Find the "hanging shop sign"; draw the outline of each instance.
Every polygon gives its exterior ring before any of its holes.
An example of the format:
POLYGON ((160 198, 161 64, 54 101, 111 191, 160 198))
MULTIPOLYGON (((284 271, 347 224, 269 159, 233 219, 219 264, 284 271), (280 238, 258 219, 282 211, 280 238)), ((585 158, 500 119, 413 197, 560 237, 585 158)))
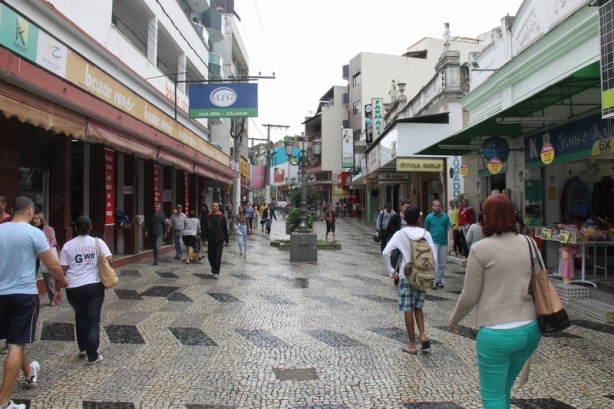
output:
POLYGON ((614 29, 614 2, 608 0, 599 8, 599 19, 601 51, 600 61, 601 65, 602 116, 602 118, 610 118, 614 116, 614 37, 612 33, 614 29))
POLYGON ((373 137, 372 118, 372 114, 373 108, 371 104, 367 104, 364 108, 365 116, 365 136, 366 144, 369 145, 373 143, 373 137))
POLYGON ((444 169, 444 163, 443 159, 433 159, 411 158, 397 158, 396 165, 396 170, 399 172, 442 172, 444 169))
POLYGON ((378 174, 377 181, 378 184, 393 184, 406 183, 410 183, 411 178, 409 173, 382 173, 378 174))
POLYGON ((189 217, 189 175, 187 172, 184 172, 184 181, 185 197, 184 209, 185 215, 189 217))
POLYGON ((159 165, 154 164, 153 166, 153 170, 154 192, 154 203, 160 204, 161 202, 161 184, 160 169, 159 165))
POLYGON ((372 127, 373 139, 376 140, 380 137, 383 132, 385 124, 384 121, 384 115, 383 98, 372 98, 372 113, 371 117, 372 121, 372 127))
POLYGON ((246 159, 241 159, 240 162, 240 175, 243 177, 247 178, 249 175, 249 164, 246 159))
POLYGON ((463 162, 460 166, 460 172, 461 176, 465 177, 467 175, 468 171, 468 164, 463 162))
POLYGON ((226 83, 224 84, 194 84, 190 85, 190 89, 189 114, 190 118, 224 118, 247 117, 258 117, 258 89, 257 84, 233 83, 226 83))
POLYGON ((114 162, 114 151, 105 147, 104 150, 105 176, 105 225, 113 225, 115 221, 114 213, 115 199, 115 180, 114 173, 115 175, 114 162))
POLYGON ((542 148, 549 144, 553 147, 553 158, 551 164, 556 164, 603 155, 614 152, 613 135, 614 126, 601 118, 601 114, 597 114, 551 129, 548 133, 529 136, 524 139, 524 145, 525 165, 526 169, 543 166, 545 162, 541 159, 542 148))
POLYGON ((555 154, 553 146, 549 143, 547 143, 542 147, 541 152, 541 159, 544 164, 550 164, 554 161, 555 154))
POLYGON ((342 128, 342 168, 354 168, 354 155, 353 132, 353 128, 342 128))
POLYGON ((509 156, 510 150, 509 146, 506 140, 500 137, 495 137, 487 138, 482 144, 482 155, 487 161, 493 158, 497 158, 504 162, 505 162, 509 156))
POLYGON ((494 174, 498 174, 502 169, 503 165, 503 163, 500 159, 495 157, 490 159, 487 166, 490 173, 494 174))

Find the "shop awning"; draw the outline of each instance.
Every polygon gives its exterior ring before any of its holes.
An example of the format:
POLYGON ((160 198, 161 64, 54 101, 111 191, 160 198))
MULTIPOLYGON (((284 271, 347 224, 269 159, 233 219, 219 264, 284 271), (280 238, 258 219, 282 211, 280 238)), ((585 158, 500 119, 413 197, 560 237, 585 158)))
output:
POLYGON ((198 164, 195 164, 193 169, 196 174, 206 177, 210 179, 222 182, 228 184, 233 184, 233 179, 229 177, 214 172, 198 164))
POLYGON ((78 138, 83 138, 86 130, 86 117, 59 105, 30 93, 20 88, 14 86, 3 81, 0 81, 0 110, 7 118, 16 117, 22 122, 31 124, 58 133, 63 133, 78 138))
POLYGON ((111 129, 103 125, 89 119, 87 126, 87 135, 110 145, 144 157, 148 159, 155 159, 159 149, 154 145, 148 143, 117 130, 111 129))
POLYGON ((194 171, 194 166, 195 166, 194 162, 188 160, 172 153, 164 149, 160 148, 156 159, 162 162, 165 162, 191 173, 194 171))
POLYGON ((545 124, 537 123, 529 123, 503 124, 498 122, 497 118, 541 116, 545 117, 558 116, 564 116, 569 120, 596 112, 601 108, 600 90, 601 90, 599 62, 595 62, 555 84, 503 111, 495 114, 481 122, 470 126, 445 139, 417 153, 423 155, 460 155, 481 149, 481 142, 491 136, 499 136, 506 139, 527 135, 546 128, 545 124), (453 147, 451 145, 462 145, 468 147, 463 149, 453 147))

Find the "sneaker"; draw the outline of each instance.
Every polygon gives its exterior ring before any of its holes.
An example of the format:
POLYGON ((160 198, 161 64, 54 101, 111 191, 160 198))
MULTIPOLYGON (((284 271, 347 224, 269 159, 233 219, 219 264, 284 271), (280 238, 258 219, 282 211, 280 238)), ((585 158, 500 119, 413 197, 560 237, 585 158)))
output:
POLYGON ((219 279, 219 274, 214 274, 214 279, 219 279))
POLYGON ((86 351, 80 351, 79 353, 79 357, 84 358, 82 357, 86 357, 87 353, 86 351))
POLYGON ((87 364, 90 365, 94 365, 99 363, 103 361, 103 357, 102 355, 98 355, 97 359, 94 361, 88 361, 87 364))
POLYGON ((157 261, 153 261, 153 265, 158 265, 158 262, 157 261))
POLYGON ((32 361, 29 366, 31 370, 30 373, 30 377, 25 379, 26 385, 29 388, 35 387, 37 382, 37 376, 39 369, 40 371, 40 366, 38 362, 36 361, 32 361))
POLYGON ((0 409, 25 409, 27 408, 25 404, 17 404, 11 400, 9 400, 6 406, 4 406, 1 408, 0 409))
POLYGON ((436 288, 444 288, 444 286, 442 282, 436 282, 435 285, 436 288))

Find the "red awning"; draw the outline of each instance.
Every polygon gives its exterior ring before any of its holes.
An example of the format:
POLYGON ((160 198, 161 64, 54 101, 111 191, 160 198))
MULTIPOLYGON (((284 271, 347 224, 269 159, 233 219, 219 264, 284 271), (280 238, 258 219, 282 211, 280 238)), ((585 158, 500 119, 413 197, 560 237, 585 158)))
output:
POLYGON ((159 149, 154 145, 150 144, 123 132, 118 130, 116 130, 92 120, 88 120, 87 129, 87 135, 97 139, 116 148, 116 147, 144 157, 148 159, 155 159, 159 149))

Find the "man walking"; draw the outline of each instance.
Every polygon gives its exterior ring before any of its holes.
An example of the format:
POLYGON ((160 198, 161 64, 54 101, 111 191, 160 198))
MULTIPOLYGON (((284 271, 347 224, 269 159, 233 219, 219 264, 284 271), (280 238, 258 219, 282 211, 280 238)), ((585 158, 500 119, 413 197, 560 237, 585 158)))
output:
POLYGON ((399 296, 399 311, 404 312, 405 323, 409 341, 409 345, 400 349, 405 353, 417 355, 414 320, 418 327, 422 352, 429 352, 431 347, 430 340, 426 337, 425 329, 423 307, 427 290, 412 287, 404 273, 405 266, 409 261, 413 260, 411 252, 411 241, 424 238, 433 250, 435 264, 438 264, 437 256, 431 235, 424 229, 417 226, 420 216, 420 209, 416 206, 408 206, 405 211, 405 220, 408 225, 393 235, 382 253, 383 260, 390 277, 395 280, 399 280, 398 292, 399 296), (391 263, 391 255, 395 250, 399 250, 403 258, 398 273, 391 263))
POLYGON ((182 257, 182 232, 185 228, 185 224, 187 220, 187 216, 182 213, 182 205, 178 204, 176 207, 176 212, 170 218, 170 224, 168 227, 169 231, 172 227, 173 233, 173 240, 175 247, 175 253, 176 251, 175 259, 180 260, 182 257))
POLYGON ((153 250, 153 265, 157 265, 159 261, 159 249, 161 245, 162 239, 167 237, 167 227, 166 216, 160 210, 160 203, 154 203, 152 212, 148 214, 145 225, 145 237, 151 237, 153 250))
POLYGON ((381 243, 381 249, 382 253, 386 246, 388 238, 387 227, 390 219, 396 212, 392 210, 392 206, 390 203, 386 203, 384 208, 378 215, 376 223, 376 230, 381 238, 380 245, 381 243))
POLYGON ((266 207, 262 216, 262 218, 265 222, 266 232, 266 234, 270 234, 271 228, 272 219, 273 219, 277 220, 273 210, 272 211, 271 205, 269 202, 266 207))
MULTIPOLYGON (((361 202, 359 201, 355 204, 355 208, 357 216, 357 220, 360 221, 361 221, 362 217, 363 207, 361 202)), ((351 205, 352 204, 348 205, 351 206, 351 205)))
POLYGON ((282 199, 279 203, 281 214, 283 219, 287 218, 286 217, 286 212, 287 202, 283 200, 282 199))
POLYGON ((0 408, 25 409, 27 405, 14 403, 9 398, 15 384, 20 369, 24 372, 26 387, 34 387, 38 380, 37 375, 40 365, 35 361, 29 363, 24 344, 34 342, 40 304, 36 282, 36 263, 37 255, 55 280, 59 280, 64 287, 69 284, 57 259, 50 248, 44 233, 30 224, 34 216, 35 207, 32 199, 22 196, 15 199, 13 207, 13 218, 10 222, 0 225, 0 293, 0 339, 6 338, 9 350, 5 362, 2 383, 0 389, 0 408))
POLYGON ((324 215, 326 223, 326 233, 325 240, 328 241, 328 235, 330 231, 332 233, 332 237, 333 243, 336 242, 335 237, 335 224, 336 219, 335 210, 333 206, 329 206, 324 215))
MULTIPOLYGON (((412 204, 410 200, 403 200, 401 203, 401 207, 400 212, 396 214, 391 217, 387 227, 387 237, 391 238, 396 232, 407 226, 407 223, 405 219, 405 212, 408 207, 412 204)), ((392 266, 396 269, 399 259, 400 255, 400 251, 396 248, 391 254, 391 258, 392 266)), ((399 281, 398 279, 395 279, 393 284, 398 285, 399 281)))
POLYGON ((208 258, 211 268, 212 273, 215 279, 219 279, 223 249, 224 246, 229 246, 229 237, 227 220, 219 209, 219 203, 212 203, 211 207, 211 211, 207 216, 204 223, 201 227, 205 240, 208 244, 208 258))
POLYGON ((443 288, 444 286, 442 281, 444 274, 448 250, 448 237, 452 244, 454 243, 453 236, 453 231, 451 222, 447 214, 442 212, 441 203, 439 200, 434 200, 432 206, 432 211, 426 218, 424 226, 427 231, 431 234, 435 247, 435 253, 436 257, 439 261, 437 267, 435 286, 437 288, 443 288))

